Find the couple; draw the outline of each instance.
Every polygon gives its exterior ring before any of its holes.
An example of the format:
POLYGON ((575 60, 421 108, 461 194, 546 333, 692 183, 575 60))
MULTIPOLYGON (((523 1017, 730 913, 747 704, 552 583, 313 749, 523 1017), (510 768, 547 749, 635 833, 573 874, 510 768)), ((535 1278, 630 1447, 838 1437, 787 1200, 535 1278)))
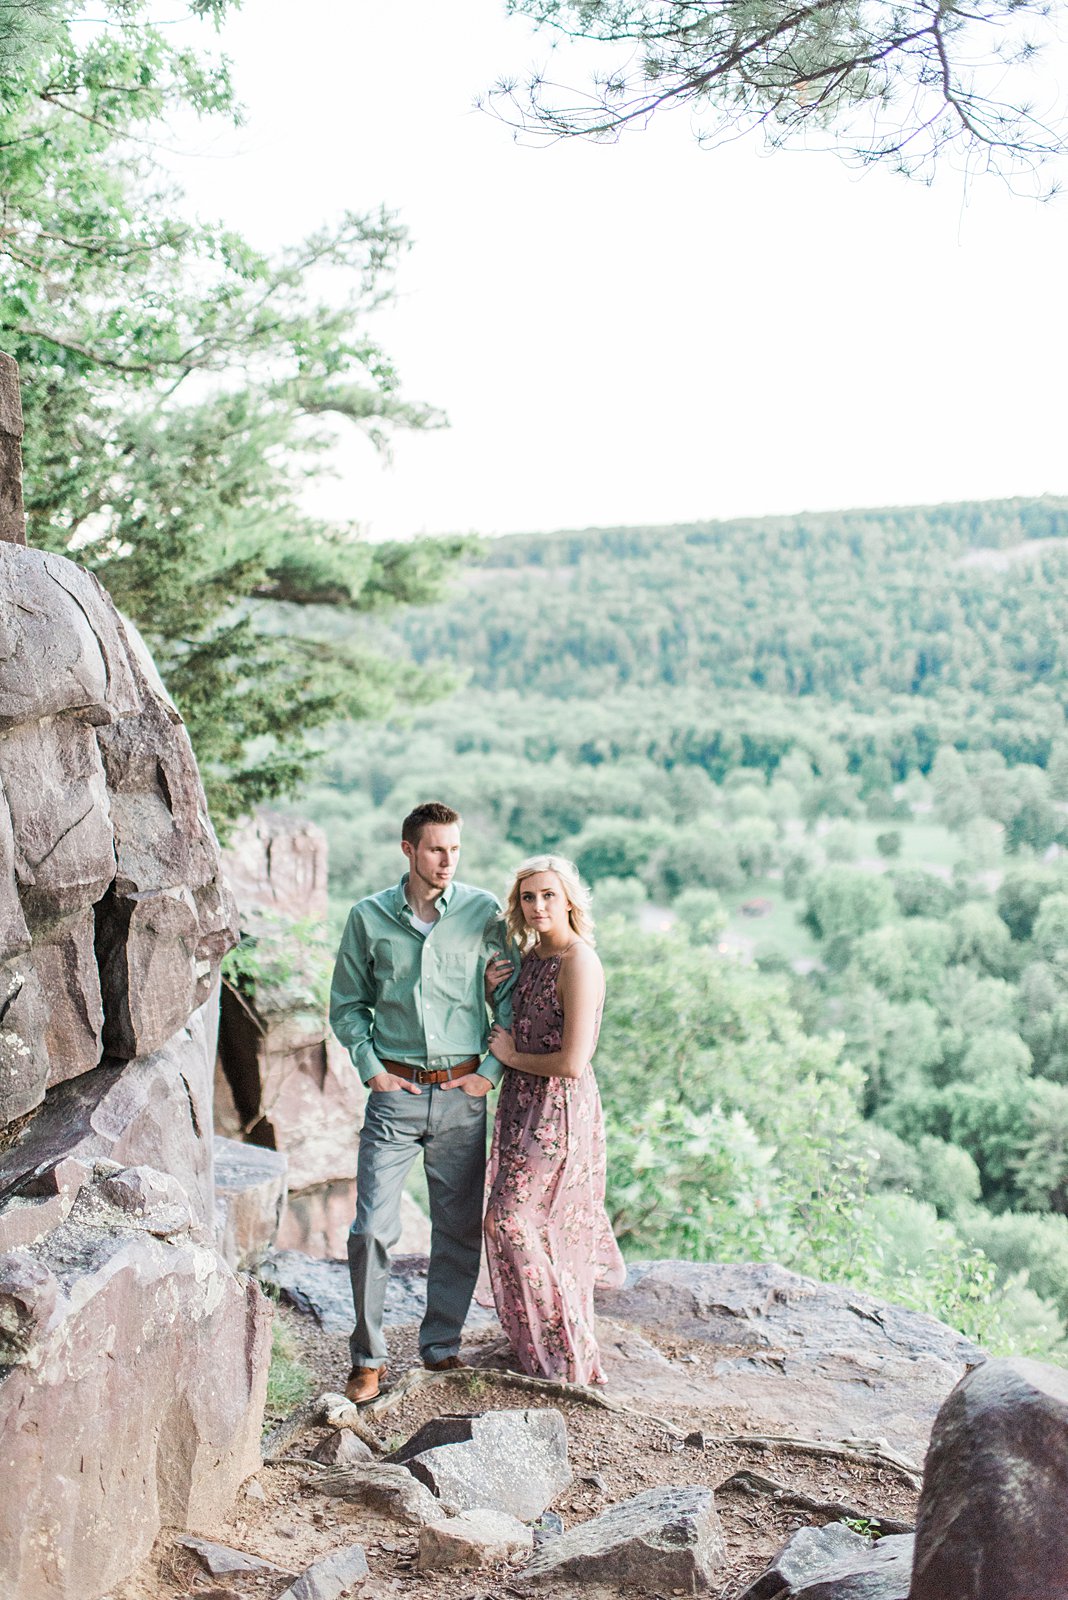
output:
POLYGON ((624 1267, 604 1209, 605 1153, 600 1100, 591 1067, 605 990, 602 967, 593 949, 587 894, 571 864, 555 856, 533 858, 518 868, 504 913, 490 893, 455 881, 462 818, 448 806, 428 801, 405 817, 400 844, 409 866, 399 885, 358 902, 350 914, 335 963, 330 1020, 369 1091, 359 1149, 356 1213, 348 1248, 355 1314, 347 1397, 358 1403, 375 1398, 386 1367, 382 1322, 390 1251, 400 1236, 401 1188, 421 1146, 433 1223, 426 1312, 420 1328, 420 1353, 431 1371, 458 1367, 461 1334, 479 1271, 483 1225, 486 1094, 503 1079, 493 1136, 484 1229, 497 1314, 523 1372, 578 1382, 604 1382, 593 1327, 594 1281, 622 1282, 624 1267), (490 1032, 487 999, 496 1019, 490 1032))

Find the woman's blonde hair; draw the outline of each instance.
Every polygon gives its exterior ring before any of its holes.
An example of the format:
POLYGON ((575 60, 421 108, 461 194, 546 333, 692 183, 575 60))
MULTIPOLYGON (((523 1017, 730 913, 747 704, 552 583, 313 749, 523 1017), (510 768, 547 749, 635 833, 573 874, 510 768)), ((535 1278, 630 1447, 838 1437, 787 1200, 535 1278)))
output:
POLYGON ((535 942, 536 934, 525 923, 520 902, 521 885, 528 878, 536 874, 552 871, 559 879, 569 903, 569 923, 575 935, 591 946, 595 944, 593 919, 590 913, 591 893, 588 887, 582 882, 575 864, 566 858, 553 854, 544 854, 529 858, 521 863, 515 872, 505 905, 505 920, 508 933, 522 951, 528 948, 535 942))

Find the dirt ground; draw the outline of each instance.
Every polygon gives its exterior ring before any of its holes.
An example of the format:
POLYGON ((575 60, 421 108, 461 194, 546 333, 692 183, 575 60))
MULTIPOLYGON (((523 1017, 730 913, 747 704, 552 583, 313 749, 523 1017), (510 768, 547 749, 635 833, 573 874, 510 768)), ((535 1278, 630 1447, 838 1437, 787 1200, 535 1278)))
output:
MULTIPOLYGON (((572 1400, 503 1390, 475 1371, 467 1379, 422 1387, 372 1421, 386 1449, 396 1448, 433 1415, 552 1404, 565 1416, 574 1480, 552 1508, 569 1527, 642 1490, 669 1485, 706 1485, 718 1491, 733 1474, 748 1470, 814 1500, 849 1506, 864 1517, 913 1521, 917 1492, 892 1468, 804 1454, 793 1450, 716 1443, 713 1436, 745 1431, 729 1410, 659 1407, 660 1420, 707 1435, 703 1446, 688 1445, 646 1413, 605 1411, 572 1400)), ((314 1471, 298 1464, 329 1430, 313 1427, 296 1439, 279 1462, 265 1466, 241 1493, 230 1517, 197 1533, 274 1563, 287 1574, 298 1574, 314 1561, 357 1542, 365 1548, 371 1576, 356 1592, 363 1600, 409 1595, 412 1600, 497 1600, 528 1593, 509 1566, 465 1574, 415 1572, 418 1532, 314 1489, 314 1471)), ((834 1517, 784 1505, 732 1486, 716 1493, 716 1503, 726 1546, 726 1564, 709 1600, 737 1600, 792 1531, 806 1523, 822 1524, 834 1517)), ((138 1573, 104 1600, 274 1600, 288 1585, 283 1577, 244 1574, 213 1578, 165 1531, 138 1573)), ((281 1305, 275 1313, 284 1318, 320 1391, 341 1391, 348 1368, 344 1341, 322 1332, 314 1321, 281 1305)), ((391 1380, 418 1365, 415 1327, 390 1330, 391 1380)), ((658 1342, 664 1354, 700 1368, 712 1359, 708 1346, 672 1338, 658 1342)), ((574 1584, 533 1590, 547 1600, 574 1600, 574 1584)), ((463 1352, 477 1360, 481 1349, 473 1338, 463 1352)))

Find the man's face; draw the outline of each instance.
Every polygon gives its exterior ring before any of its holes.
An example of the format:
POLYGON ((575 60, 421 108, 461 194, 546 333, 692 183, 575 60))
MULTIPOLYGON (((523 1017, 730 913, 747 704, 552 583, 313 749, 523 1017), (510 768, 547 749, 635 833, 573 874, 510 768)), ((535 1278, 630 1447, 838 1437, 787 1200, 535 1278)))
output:
POLYGON ((422 828, 417 844, 402 841, 402 849, 409 862, 410 877, 414 887, 428 893, 440 894, 452 879, 457 867, 460 848, 460 827, 455 824, 427 824, 422 828))

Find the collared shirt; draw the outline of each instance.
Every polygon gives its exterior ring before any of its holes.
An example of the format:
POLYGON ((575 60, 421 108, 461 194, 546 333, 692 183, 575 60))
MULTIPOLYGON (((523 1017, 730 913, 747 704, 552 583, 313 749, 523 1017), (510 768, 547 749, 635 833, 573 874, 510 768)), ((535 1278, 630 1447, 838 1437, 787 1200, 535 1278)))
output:
MULTIPOLYGON (((383 1071, 382 1058, 433 1069, 450 1066, 486 1051, 489 1023, 484 991, 486 961, 509 952, 500 905, 490 892, 456 882, 450 883, 436 902, 438 920, 425 936, 414 924, 405 891, 407 875, 396 885, 352 906, 339 949, 331 987, 330 1022, 364 1082, 383 1071)), ((510 994, 518 971, 494 995, 494 1014, 504 1027, 511 1026, 510 994)), ((478 1071, 496 1084, 504 1068, 490 1055, 478 1071)))

